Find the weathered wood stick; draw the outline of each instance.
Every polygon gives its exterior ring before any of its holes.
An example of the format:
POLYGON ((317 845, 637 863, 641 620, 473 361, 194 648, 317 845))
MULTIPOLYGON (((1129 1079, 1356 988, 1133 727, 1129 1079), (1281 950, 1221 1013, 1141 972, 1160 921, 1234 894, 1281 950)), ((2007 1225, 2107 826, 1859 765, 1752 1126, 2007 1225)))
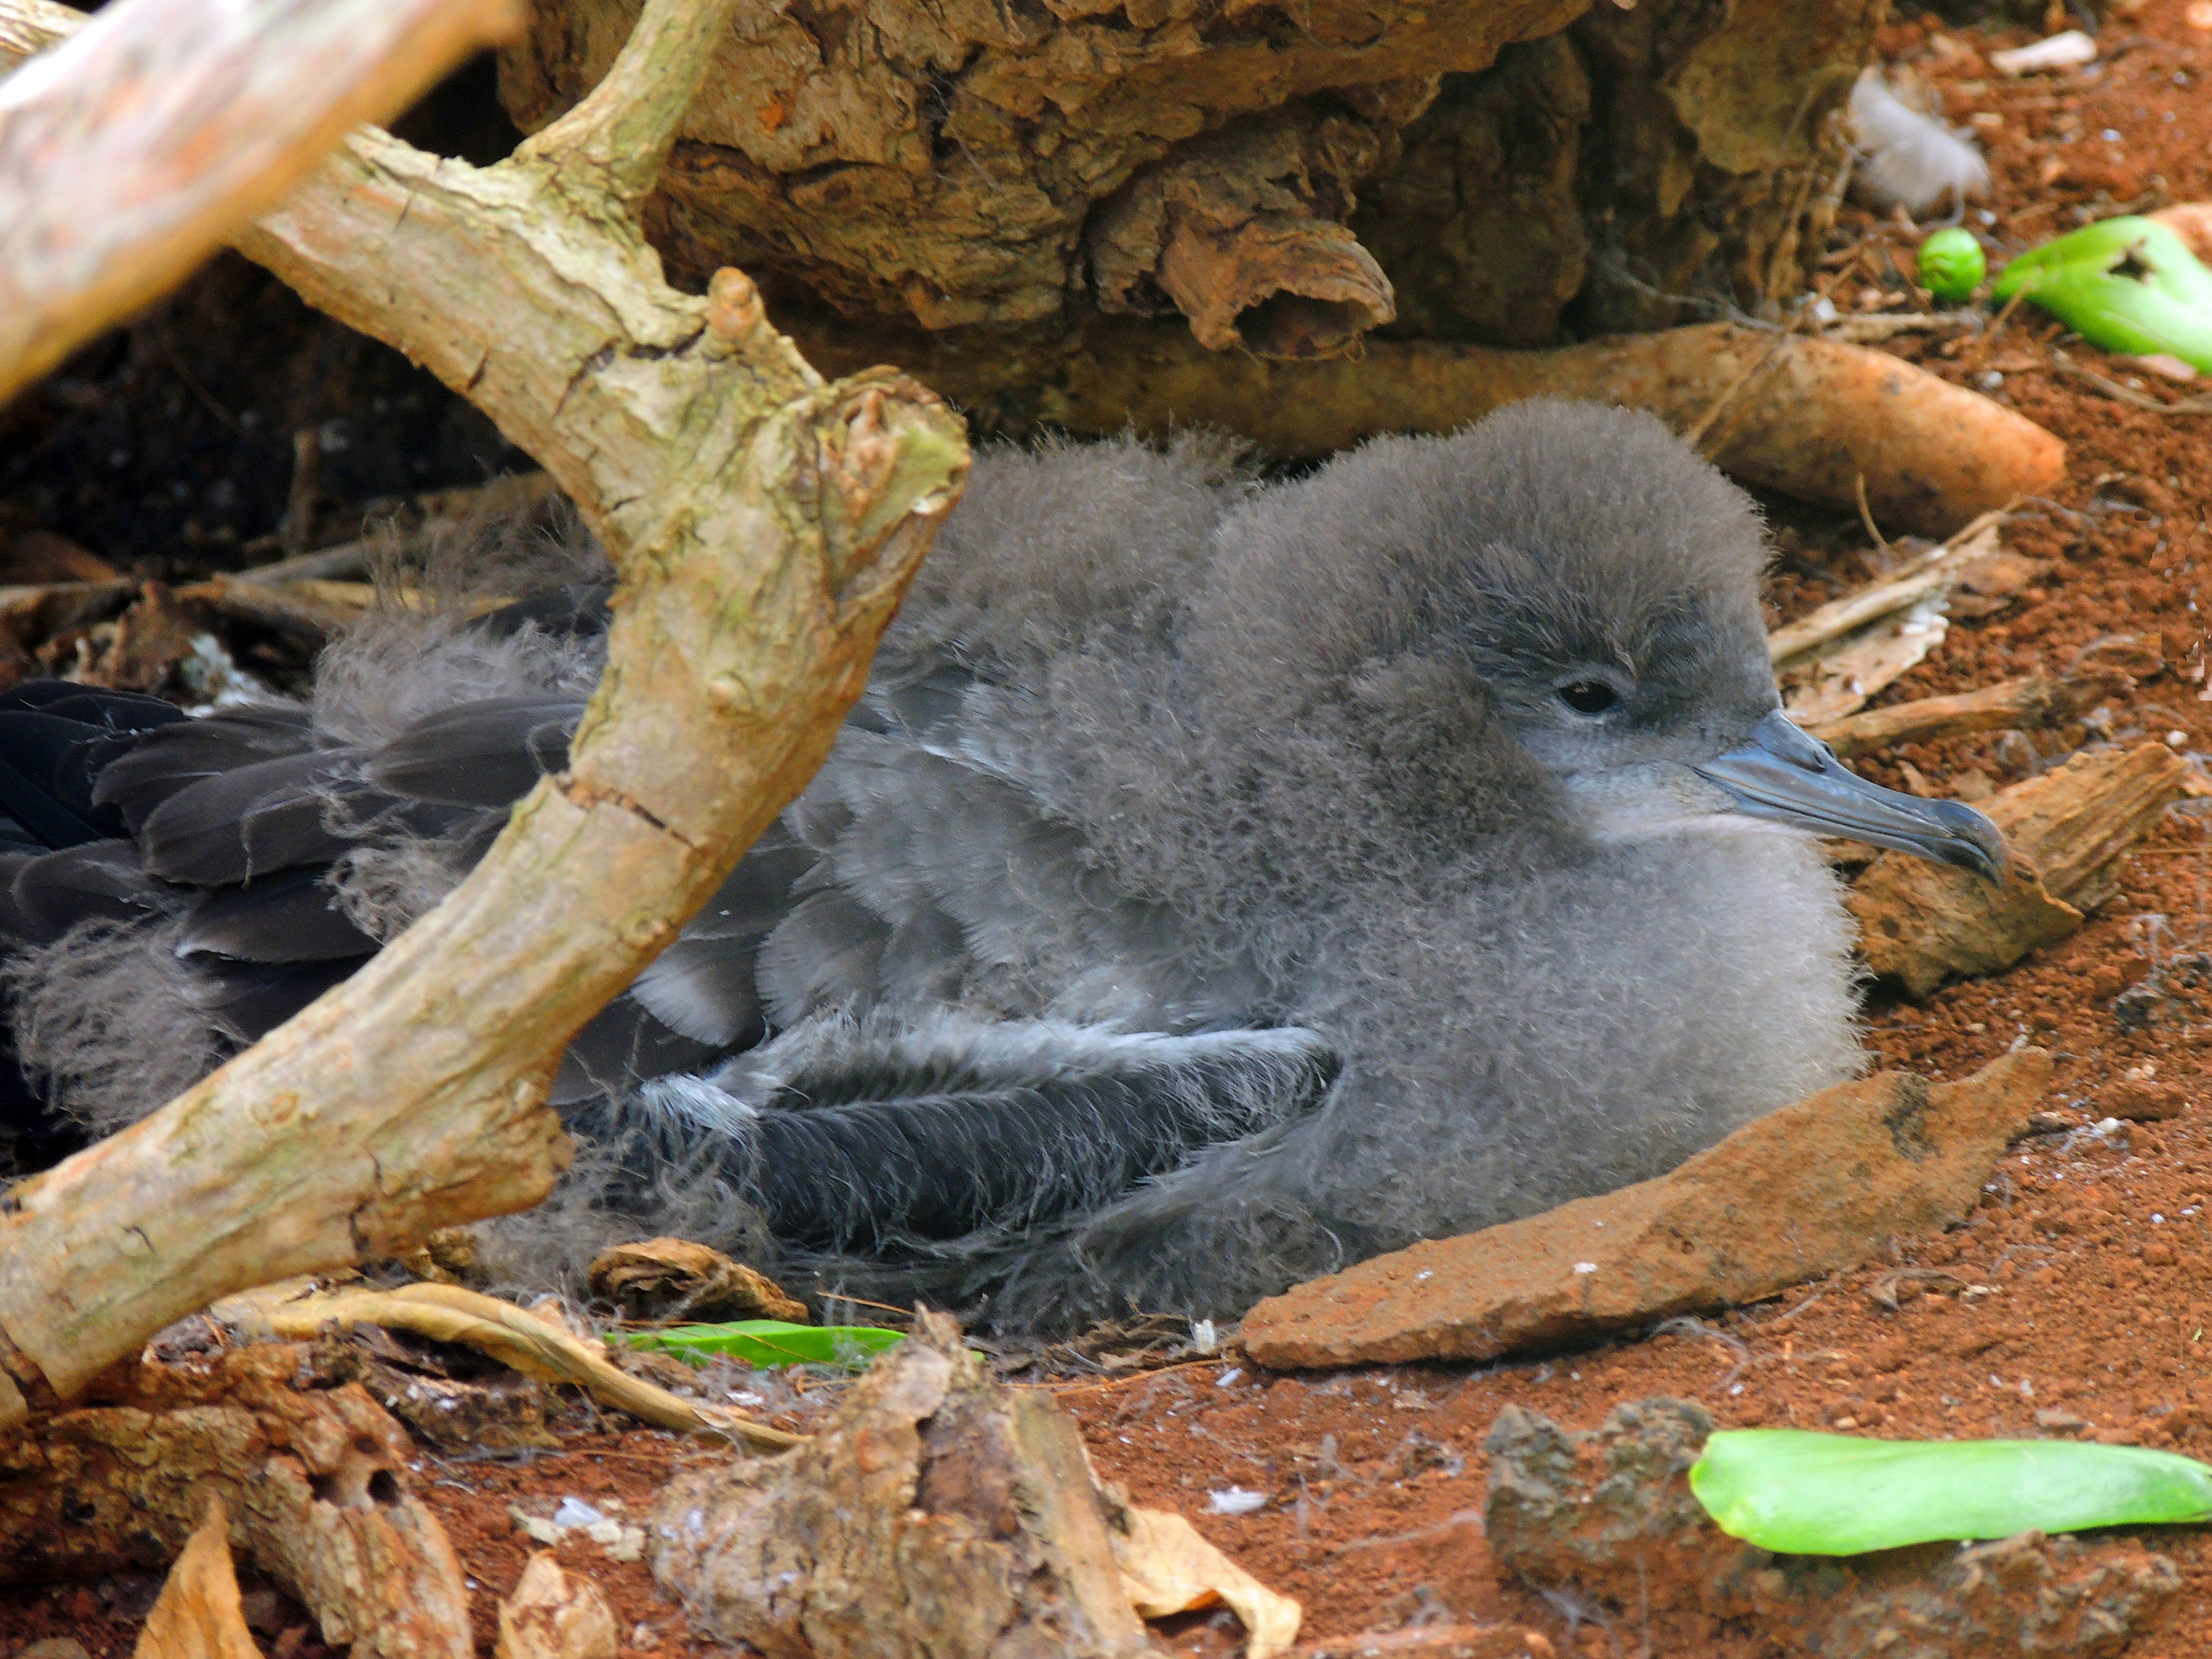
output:
POLYGON ((69 1397, 167 1323, 230 1291, 392 1253, 441 1226, 525 1208, 544 1196, 571 1152, 545 1094, 559 1054, 576 1030, 651 960, 813 773, 865 681, 877 641, 966 474, 961 423, 920 385, 883 369, 828 385, 767 322, 752 283, 726 270, 702 298, 667 288, 636 217, 736 0, 650 0, 622 56, 591 97, 493 168, 438 160, 368 129, 240 243, 318 305, 430 367, 540 459, 609 550, 620 575, 605 673, 574 742, 569 771, 540 781, 471 876, 352 979, 146 1121, 11 1189, 0 1210, 0 1427, 69 1397))
MULTIPOLYGON (((396 114, 471 52, 517 37, 524 20, 518 0, 243 0, 211 8, 202 0, 123 0, 40 61, 0 82, 0 401, 44 372, 108 323, 143 305, 185 274, 228 234, 295 184, 351 126, 396 114)), ((12 50, 67 29, 67 9, 33 0, 14 0, 0 19, 0 45, 12 50)))
POLYGON ((1897 745, 1978 732, 2030 729, 2065 725, 2124 687, 2127 678, 2112 672, 2075 678, 2026 677, 1966 693, 1921 699, 1856 714, 1808 728, 1844 760, 1897 745))
POLYGON ((1285 362, 1205 349, 1182 324, 1113 320, 1094 324, 1054 360, 916 335, 854 340, 826 330, 800 335, 811 359, 826 366, 890 357, 949 398, 1019 428, 1047 426, 1091 435, 1216 423, 1285 456, 1321 456, 1382 433, 1452 431, 1510 402, 1540 397, 1596 399, 1652 410, 1680 431, 1692 428, 1722 394, 1766 356, 1733 397, 1716 463, 1738 478, 1841 507, 1853 507, 1862 477, 1873 513, 1885 524, 1941 537, 2023 495, 2048 495, 2063 476, 2065 447, 2057 437, 2010 410, 1883 353, 1815 337, 1791 337, 1777 348, 1774 331, 1717 323, 1528 352, 1422 341, 1365 341, 1360 356, 1320 362, 1285 362))
POLYGON ((1875 974, 1899 981, 1911 995, 1924 998, 1948 977, 1999 971, 2038 948, 2069 936, 2117 886, 2121 857, 2191 786, 2188 766, 2164 744, 2145 744, 2130 750, 2077 754, 2063 766, 2000 792, 1982 807, 2004 833, 2014 861, 2002 884, 1891 852, 1882 854, 1859 877, 1847 902, 1861 927, 1860 950, 1875 974))

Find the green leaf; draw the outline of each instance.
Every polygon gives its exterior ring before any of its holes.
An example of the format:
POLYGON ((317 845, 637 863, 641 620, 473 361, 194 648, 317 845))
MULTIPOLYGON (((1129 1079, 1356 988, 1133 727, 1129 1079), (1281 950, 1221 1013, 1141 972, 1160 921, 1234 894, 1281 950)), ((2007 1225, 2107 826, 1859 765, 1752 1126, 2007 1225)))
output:
POLYGON ((2198 1522, 2212 1518, 2212 1468, 2178 1455, 2142 1449, 2063 1441, 1894 1442, 1791 1430, 1723 1431, 1712 1435, 1689 1476, 1692 1491, 1723 1532, 1780 1553, 1844 1555, 1935 1540, 2002 1538, 2031 1529, 2056 1534, 2104 1526, 2198 1522))
POLYGON ((2008 263, 1992 286, 1993 297, 2002 302, 2020 291, 2093 343, 2112 351, 2172 355, 2203 371, 2212 372, 2212 274, 2172 228, 2145 217, 2124 216, 2084 227, 2008 263))
POLYGON ((805 1364, 863 1369, 878 1354, 904 1340, 902 1333, 878 1328, 805 1326, 777 1321, 760 1320, 678 1327, 628 1334, 624 1339, 632 1347, 659 1349, 703 1367, 714 1356, 730 1356, 757 1368, 805 1364))

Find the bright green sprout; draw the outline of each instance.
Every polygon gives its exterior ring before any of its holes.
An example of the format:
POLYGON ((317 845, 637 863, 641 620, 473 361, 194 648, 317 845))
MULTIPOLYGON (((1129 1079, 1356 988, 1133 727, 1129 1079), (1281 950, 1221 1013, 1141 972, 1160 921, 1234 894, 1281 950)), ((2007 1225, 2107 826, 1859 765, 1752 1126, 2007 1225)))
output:
POLYGON ((902 1333, 877 1328, 807 1326, 777 1321, 760 1320, 678 1327, 661 1330, 630 1333, 623 1338, 631 1347, 659 1349, 702 1367, 715 1356, 727 1356, 757 1368, 805 1364, 862 1370, 879 1353, 904 1340, 902 1333))
POLYGON ((1986 260, 1977 238, 1963 228, 1953 227, 1936 231, 1922 243, 1919 252, 1919 283, 1940 300, 1954 303, 1967 301, 1986 276, 1986 260))
POLYGON ((2021 292, 2094 344, 2117 352, 2171 355, 2202 371, 2212 372, 2212 274, 2173 230, 2147 217, 2123 216, 2084 228, 2011 261, 1998 276, 1992 294, 2002 301, 2021 292))
POLYGON ((1715 1432, 1688 1475, 1692 1491, 1723 1532, 1779 1553, 1845 1555, 1929 1541, 2003 1538, 2031 1529, 2056 1534, 2106 1526, 2200 1522, 2212 1518, 2212 1468, 2178 1455, 2142 1449, 2063 1441, 1893 1442, 1791 1430, 1752 1430, 1715 1432))

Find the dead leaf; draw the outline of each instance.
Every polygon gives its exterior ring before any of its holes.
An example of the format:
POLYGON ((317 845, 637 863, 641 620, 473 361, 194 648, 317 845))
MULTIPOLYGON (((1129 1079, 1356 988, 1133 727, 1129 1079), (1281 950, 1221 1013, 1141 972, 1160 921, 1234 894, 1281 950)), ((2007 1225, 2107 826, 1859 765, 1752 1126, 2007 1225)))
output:
POLYGON ((1128 1507, 1121 1511, 1109 1534, 1126 1589, 1139 1615, 1151 1620, 1225 1602, 1246 1627, 1246 1659, 1267 1659, 1287 1651, 1295 1641, 1303 1615, 1299 1603, 1267 1588, 1229 1559, 1179 1514, 1128 1507))
POLYGON ((589 1579, 564 1571, 549 1550, 532 1555, 514 1591, 500 1606, 495 1659, 617 1659, 619 1645, 614 1616, 604 1595, 589 1579))
POLYGON ((175 1563, 143 1628, 134 1651, 134 1659, 260 1659, 260 1650, 244 1618, 228 1538, 228 1512, 220 1497, 210 1497, 200 1523, 175 1563))
POLYGON ((680 1238, 661 1237, 612 1247, 592 1261, 588 1278, 592 1291, 620 1304, 632 1318, 770 1319, 798 1323, 811 1322, 806 1308, 764 1275, 704 1245, 680 1238))

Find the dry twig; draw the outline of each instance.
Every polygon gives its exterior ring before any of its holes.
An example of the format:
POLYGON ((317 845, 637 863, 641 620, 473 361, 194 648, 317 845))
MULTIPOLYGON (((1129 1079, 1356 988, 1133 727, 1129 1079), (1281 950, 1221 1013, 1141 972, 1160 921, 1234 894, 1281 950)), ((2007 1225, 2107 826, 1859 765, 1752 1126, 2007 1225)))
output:
POLYGON ((1875 752, 1897 744, 1923 741, 1976 732, 2030 729, 2062 725, 2075 720, 2122 688, 2125 678, 2111 672, 2058 678, 2029 676, 1966 693, 1920 699, 1858 714, 1808 728, 1844 760, 1875 752))

